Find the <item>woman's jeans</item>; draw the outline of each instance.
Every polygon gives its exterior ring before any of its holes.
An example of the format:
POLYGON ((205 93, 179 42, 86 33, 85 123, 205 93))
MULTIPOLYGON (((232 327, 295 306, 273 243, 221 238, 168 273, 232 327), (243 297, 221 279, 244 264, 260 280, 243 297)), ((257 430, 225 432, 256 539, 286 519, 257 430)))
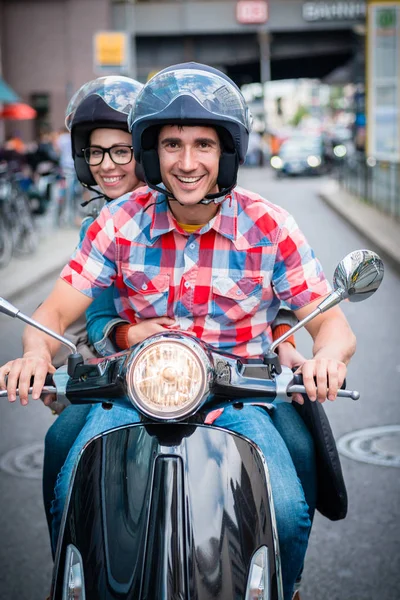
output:
POLYGON ((52 527, 52 520, 50 512, 51 505, 54 498, 54 490, 58 475, 77 437, 85 425, 87 417, 92 405, 70 405, 61 412, 47 432, 45 439, 45 444, 42 487, 45 512, 50 535, 52 527))
MULTIPOLYGON (((243 435, 254 441, 264 454, 268 467, 271 484, 278 530, 285 600, 291 600, 295 582, 301 572, 307 547, 311 524, 309 509, 304 492, 287 446, 279 431, 284 426, 286 435, 293 444, 292 453, 299 451, 300 455, 296 457, 296 464, 303 474, 303 482, 310 504, 310 512, 314 512, 316 487, 315 480, 315 463, 312 440, 301 418, 290 404, 277 404, 269 413, 264 407, 246 405, 240 410, 230 407, 226 408, 220 417, 215 421, 214 426, 222 427, 243 435), (296 438, 303 441, 302 445, 296 444, 296 438)), ((76 440, 58 477, 51 511, 53 516, 52 531, 52 542, 55 549, 64 506, 67 497, 69 485, 79 454, 83 447, 92 437, 115 427, 139 422, 139 414, 133 409, 128 409, 115 406, 110 410, 105 410, 98 404, 91 408, 84 427, 76 440)))

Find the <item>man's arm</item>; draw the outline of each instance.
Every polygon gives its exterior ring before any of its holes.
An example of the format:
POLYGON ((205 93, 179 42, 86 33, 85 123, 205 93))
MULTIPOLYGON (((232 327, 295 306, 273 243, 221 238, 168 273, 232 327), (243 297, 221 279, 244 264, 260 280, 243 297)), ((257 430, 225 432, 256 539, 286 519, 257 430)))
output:
MULTIPOLYGON (((336 306, 325 313, 321 314, 307 324, 306 328, 313 338, 313 359, 305 361, 298 371, 302 373, 305 387, 310 400, 317 400, 322 403, 328 396, 328 400, 334 400, 345 378, 348 364, 356 348, 356 339, 340 307, 336 306)), ((321 300, 321 298, 294 312, 300 321, 309 314, 317 307, 321 300)))
MULTIPOLYGON (((23 335, 23 358, 10 361, 0 368, 0 389, 7 389, 10 402, 16 400, 16 390, 18 386, 21 403, 26 405, 28 401, 28 389, 30 385, 31 378, 34 377, 32 397, 38 400, 47 374, 54 371, 51 361, 60 344, 57 340, 31 326, 26 326, 23 335), (8 377, 6 386, 5 379, 6 375, 8 377)), ((43 325, 62 335, 63 335, 67 327, 71 324, 85 311, 92 301, 91 298, 78 291, 61 279, 58 279, 51 293, 33 314, 33 318, 43 325)))

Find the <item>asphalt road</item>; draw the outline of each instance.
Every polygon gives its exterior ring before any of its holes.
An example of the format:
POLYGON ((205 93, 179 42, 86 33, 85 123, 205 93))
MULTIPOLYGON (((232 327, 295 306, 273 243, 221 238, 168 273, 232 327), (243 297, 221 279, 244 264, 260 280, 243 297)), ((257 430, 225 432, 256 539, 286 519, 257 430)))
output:
MULTIPOLYGON (((343 456, 342 463, 349 494, 349 513, 346 520, 334 523, 317 514, 311 536, 304 575, 302 600, 397 600, 400 596, 400 524, 399 515, 400 481, 398 468, 365 464, 343 456)), ((45 520, 42 507, 40 474, 41 448, 46 430, 54 418, 50 411, 37 402, 24 407, 1 400, 0 405, 0 568, 0 598, 24 600, 43 600, 48 592, 51 573, 51 559, 45 520), (11 460, 4 455, 13 449, 11 460)), ((361 391, 361 399, 358 403, 342 399, 327 406, 336 439, 354 430, 384 425, 400 424, 398 397, 400 373, 398 300, 400 296, 400 275, 387 266, 383 284, 375 296, 360 304, 344 303, 343 308, 357 336, 358 348, 349 369, 348 387, 361 391)), ((292 212, 314 248, 330 279, 338 261, 352 250, 372 246, 317 198, 322 179, 273 180, 268 170, 248 169, 243 172, 240 181, 244 186, 260 193, 292 212)), ((20 334, 24 325, 0 315, 0 364, 20 354, 20 334)), ((52 285, 45 281, 17 302, 22 311, 30 315, 52 285)), ((297 335, 300 350, 309 355, 311 346, 305 331, 297 335)), ((393 450, 400 455, 400 446, 393 450)))

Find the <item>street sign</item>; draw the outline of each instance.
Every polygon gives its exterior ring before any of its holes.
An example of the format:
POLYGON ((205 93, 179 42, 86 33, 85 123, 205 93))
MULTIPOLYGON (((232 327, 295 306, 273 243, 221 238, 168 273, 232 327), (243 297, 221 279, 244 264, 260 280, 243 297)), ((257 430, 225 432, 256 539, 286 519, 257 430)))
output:
POLYGON ((346 0, 344 1, 331 1, 323 2, 319 1, 313 2, 305 2, 302 6, 302 15, 304 20, 313 22, 318 21, 334 21, 338 20, 342 21, 361 20, 365 19, 366 13, 366 5, 364 0, 346 0))
POLYGON ((114 74, 128 71, 129 61, 129 39, 127 33, 123 32, 107 31, 102 31, 94 34, 94 68, 95 72, 103 73, 105 71, 112 71, 114 74))
POLYGON ((265 0, 238 0, 236 7, 236 19, 239 24, 262 24, 267 22, 268 18, 268 2, 265 0))

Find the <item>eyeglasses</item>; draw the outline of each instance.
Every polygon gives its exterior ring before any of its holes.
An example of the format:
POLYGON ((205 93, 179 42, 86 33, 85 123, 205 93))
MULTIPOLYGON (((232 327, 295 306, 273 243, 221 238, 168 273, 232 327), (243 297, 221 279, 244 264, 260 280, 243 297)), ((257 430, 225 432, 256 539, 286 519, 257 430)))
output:
POLYGON ((97 166, 101 164, 106 152, 112 161, 118 165, 124 165, 131 162, 133 155, 133 147, 126 145, 115 145, 108 148, 104 148, 100 146, 91 146, 83 149, 84 159, 89 166, 97 166))

